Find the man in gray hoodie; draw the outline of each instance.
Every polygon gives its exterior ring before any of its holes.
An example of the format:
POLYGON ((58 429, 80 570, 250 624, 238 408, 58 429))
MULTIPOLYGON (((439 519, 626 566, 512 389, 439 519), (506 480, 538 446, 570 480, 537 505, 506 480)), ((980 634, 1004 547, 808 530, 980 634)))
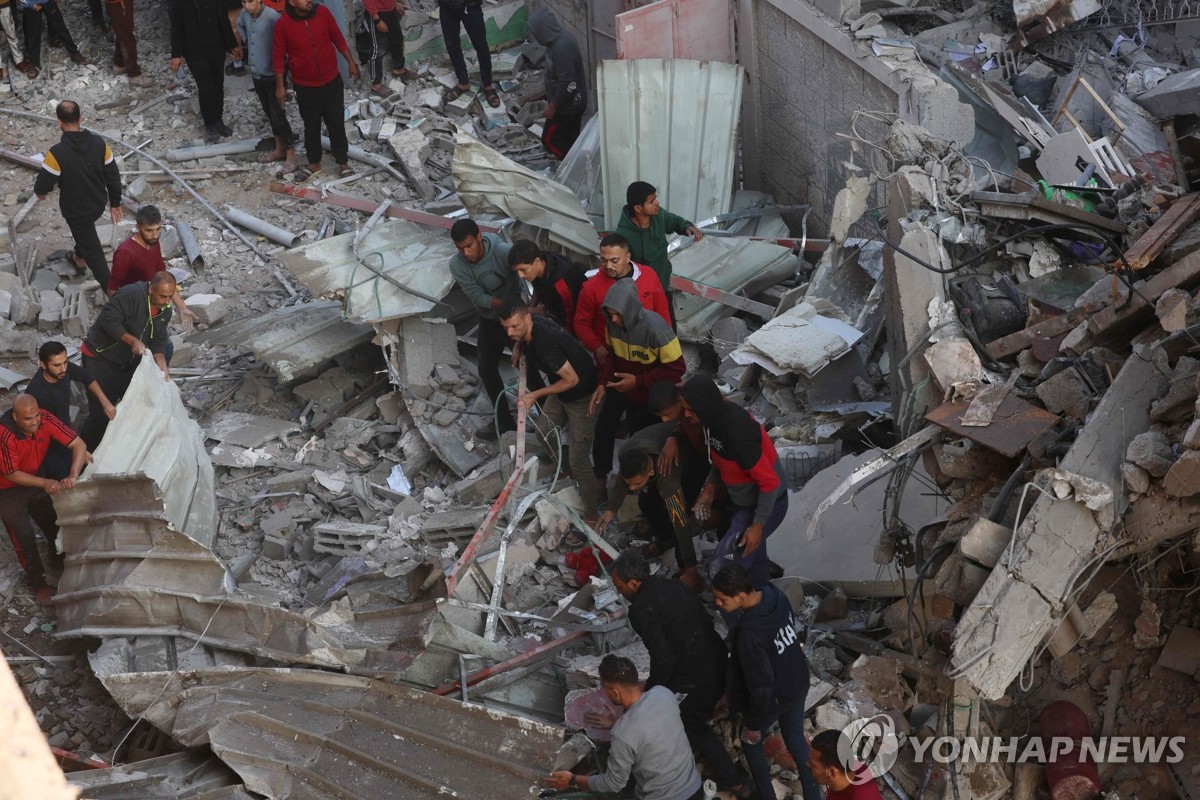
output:
POLYGON ((532 38, 546 48, 545 92, 548 103, 542 115, 545 119, 542 140, 548 151, 560 159, 564 158, 579 135, 588 100, 585 71, 579 46, 573 34, 563 30, 558 19, 550 9, 543 6, 533 11, 529 16, 527 26, 532 38))

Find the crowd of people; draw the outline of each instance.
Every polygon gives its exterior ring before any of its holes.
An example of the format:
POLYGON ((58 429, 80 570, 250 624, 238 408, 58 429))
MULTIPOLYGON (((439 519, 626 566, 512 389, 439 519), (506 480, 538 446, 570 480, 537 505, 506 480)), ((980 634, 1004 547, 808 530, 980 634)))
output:
MULTIPOLYGON (((770 581, 779 570, 768 557, 768 541, 788 512, 787 476, 768 432, 746 410, 726 399, 710 375, 689 372, 675 326, 667 235, 704 236, 693 223, 663 208, 654 185, 641 180, 629 184, 618 228, 598 240, 593 269, 523 239, 510 243, 467 218, 453 223, 450 273, 475 310, 479 376, 496 413, 475 434, 494 439, 518 427, 502 373, 506 349, 528 366, 522 411, 546 433, 556 426, 590 526, 605 532, 630 494, 636 496, 650 544, 622 554, 610 568, 615 588, 630 602, 630 622, 649 650, 652 671, 643 686, 631 662, 609 655, 600 666, 601 687, 622 715, 597 714, 588 723, 613 730, 607 770, 591 777, 555 772, 545 780, 554 789, 582 786, 593 792, 620 791, 631 779, 646 800, 686 800, 703 796, 693 747, 724 787, 743 797, 775 798, 762 736, 777 722, 801 777, 806 800, 818 800, 821 783, 835 800, 878 798, 873 781, 858 780, 834 731, 806 740, 803 721, 809 678, 801 634, 787 598, 770 581), (741 743, 750 774, 741 771, 709 723, 723 696, 742 717, 741 743), (673 549, 678 572, 672 577, 653 575, 647 560, 673 549), (707 587, 730 632, 723 642, 700 595, 707 587), (703 529, 715 532, 716 546, 701 564, 694 541, 703 529)), ((67 346, 54 340, 39 349, 39 372, 0 420, 0 515, 38 602, 53 599, 52 573, 62 567, 54 545, 47 548, 50 571, 39 555, 35 528, 53 543, 59 533, 51 496, 71 489, 102 439, 146 354, 169 381, 172 350, 168 327, 175 316, 189 331, 194 320, 161 256, 161 211, 149 204, 137 210, 135 232, 114 251, 111 272, 94 225, 107 210, 113 223, 122 220, 120 171, 105 140, 84 128, 79 104, 65 99, 55 110, 62 137, 46 154, 33 190, 41 200, 58 189, 60 210, 76 242, 70 257, 79 273, 90 272, 108 298, 80 345, 82 365, 69 364, 67 346), (69 414, 73 383, 85 387, 89 413, 76 432, 69 414)), ((357 61, 333 12, 314 0, 240 0, 240 10, 214 0, 169 0, 172 70, 186 63, 197 84, 206 139, 230 135, 223 118, 225 74, 247 68, 276 146, 259 161, 280 162, 303 180, 321 171, 323 125, 339 175, 349 171, 339 54, 354 79, 365 65, 373 94, 385 96, 383 56, 390 53, 393 77, 408 79, 398 0, 364 0, 357 61), (290 80, 303 124, 303 167, 296 157, 297 138, 285 114, 290 80)), ((562 157, 577 136, 588 99, 579 47, 544 6, 530 14, 529 34, 547 48, 545 146, 562 157)), ((444 95, 451 102, 471 88, 459 40, 462 28, 479 55, 482 98, 498 106, 479 2, 440 0, 442 27, 458 83, 444 95)), ((55 0, 24 9, 25 55, 18 49, 10 7, 0 3, 0 25, 19 68, 36 67, 37 47, 28 39, 45 13, 53 34, 70 43, 55 0)), ((105 0, 116 43, 114 70, 139 77, 131 0, 105 0)))

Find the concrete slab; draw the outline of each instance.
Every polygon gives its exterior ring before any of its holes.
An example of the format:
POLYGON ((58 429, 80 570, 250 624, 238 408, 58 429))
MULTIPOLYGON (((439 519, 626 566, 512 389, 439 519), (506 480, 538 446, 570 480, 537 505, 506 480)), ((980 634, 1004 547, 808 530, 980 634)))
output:
POLYGON ((229 444, 250 448, 258 447, 277 438, 281 439, 289 433, 298 429, 297 425, 291 422, 243 412, 222 411, 212 415, 204 430, 206 438, 229 444))
MULTIPOLYGON (((818 582, 825 586, 840 586, 851 597, 899 595, 903 593, 899 575, 893 565, 882 569, 873 559, 876 545, 883 528, 881 512, 889 482, 885 479, 869 484, 856 495, 850 493, 823 512, 818 508, 854 471, 878 457, 881 451, 873 450, 860 455, 846 457, 813 477, 800 492, 790 492, 788 513, 779 529, 767 540, 768 551, 772 559, 783 566, 785 575, 800 577, 804 582, 818 582), (814 534, 811 542, 804 537, 811 521, 814 534)), ((936 518, 949 504, 930 495, 915 477, 908 482, 901 503, 901 514, 906 523, 916 529, 936 518)), ((912 580, 915 573, 910 569, 905 571, 908 581, 912 580)), ((925 476, 924 470, 918 466, 918 474, 925 476)))

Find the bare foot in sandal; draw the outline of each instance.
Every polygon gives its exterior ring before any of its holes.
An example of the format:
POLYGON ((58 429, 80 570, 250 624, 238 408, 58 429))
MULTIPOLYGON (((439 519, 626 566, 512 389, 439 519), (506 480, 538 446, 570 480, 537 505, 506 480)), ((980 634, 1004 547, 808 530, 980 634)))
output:
POLYGON ((271 151, 273 152, 261 153, 258 157, 258 162, 265 164, 284 161, 286 157, 286 153, 279 151, 271 151))
POLYGON ((453 102, 463 95, 469 92, 471 88, 470 84, 461 84, 446 90, 443 94, 443 103, 448 104, 453 102))

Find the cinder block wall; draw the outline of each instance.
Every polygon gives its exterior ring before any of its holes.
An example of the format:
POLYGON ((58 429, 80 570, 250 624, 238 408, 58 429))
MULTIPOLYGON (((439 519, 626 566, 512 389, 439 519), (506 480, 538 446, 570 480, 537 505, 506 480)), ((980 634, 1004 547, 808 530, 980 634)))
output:
MULTIPOLYGON (((826 236, 833 200, 851 172, 845 165, 851 158, 850 142, 836 134, 849 133, 851 117, 857 108, 900 113, 900 99, 897 90, 872 75, 863 65, 864 58, 851 59, 844 52, 859 53, 863 51, 814 8, 798 0, 753 0, 740 8, 750 10, 751 37, 743 31, 739 44, 743 63, 749 71, 751 100, 745 111, 754 118, 743 123, 749 137, 746 186, 772 193, 780 204, 810 204, 809 236, 826 236)), ((883 141, 884 124, 859 122, 858 133, 876 142, 883 141)), ((886 204, 886 187, 877 186, 867 207, 886 204)), ((788 215, 787 221, 799 235, 799 215, 788 215)), ((860 222, 851 235, 866 235, 868 229, 860 222)), ((854 163, 867 165, 865 156, 858 156, 854 163)))

